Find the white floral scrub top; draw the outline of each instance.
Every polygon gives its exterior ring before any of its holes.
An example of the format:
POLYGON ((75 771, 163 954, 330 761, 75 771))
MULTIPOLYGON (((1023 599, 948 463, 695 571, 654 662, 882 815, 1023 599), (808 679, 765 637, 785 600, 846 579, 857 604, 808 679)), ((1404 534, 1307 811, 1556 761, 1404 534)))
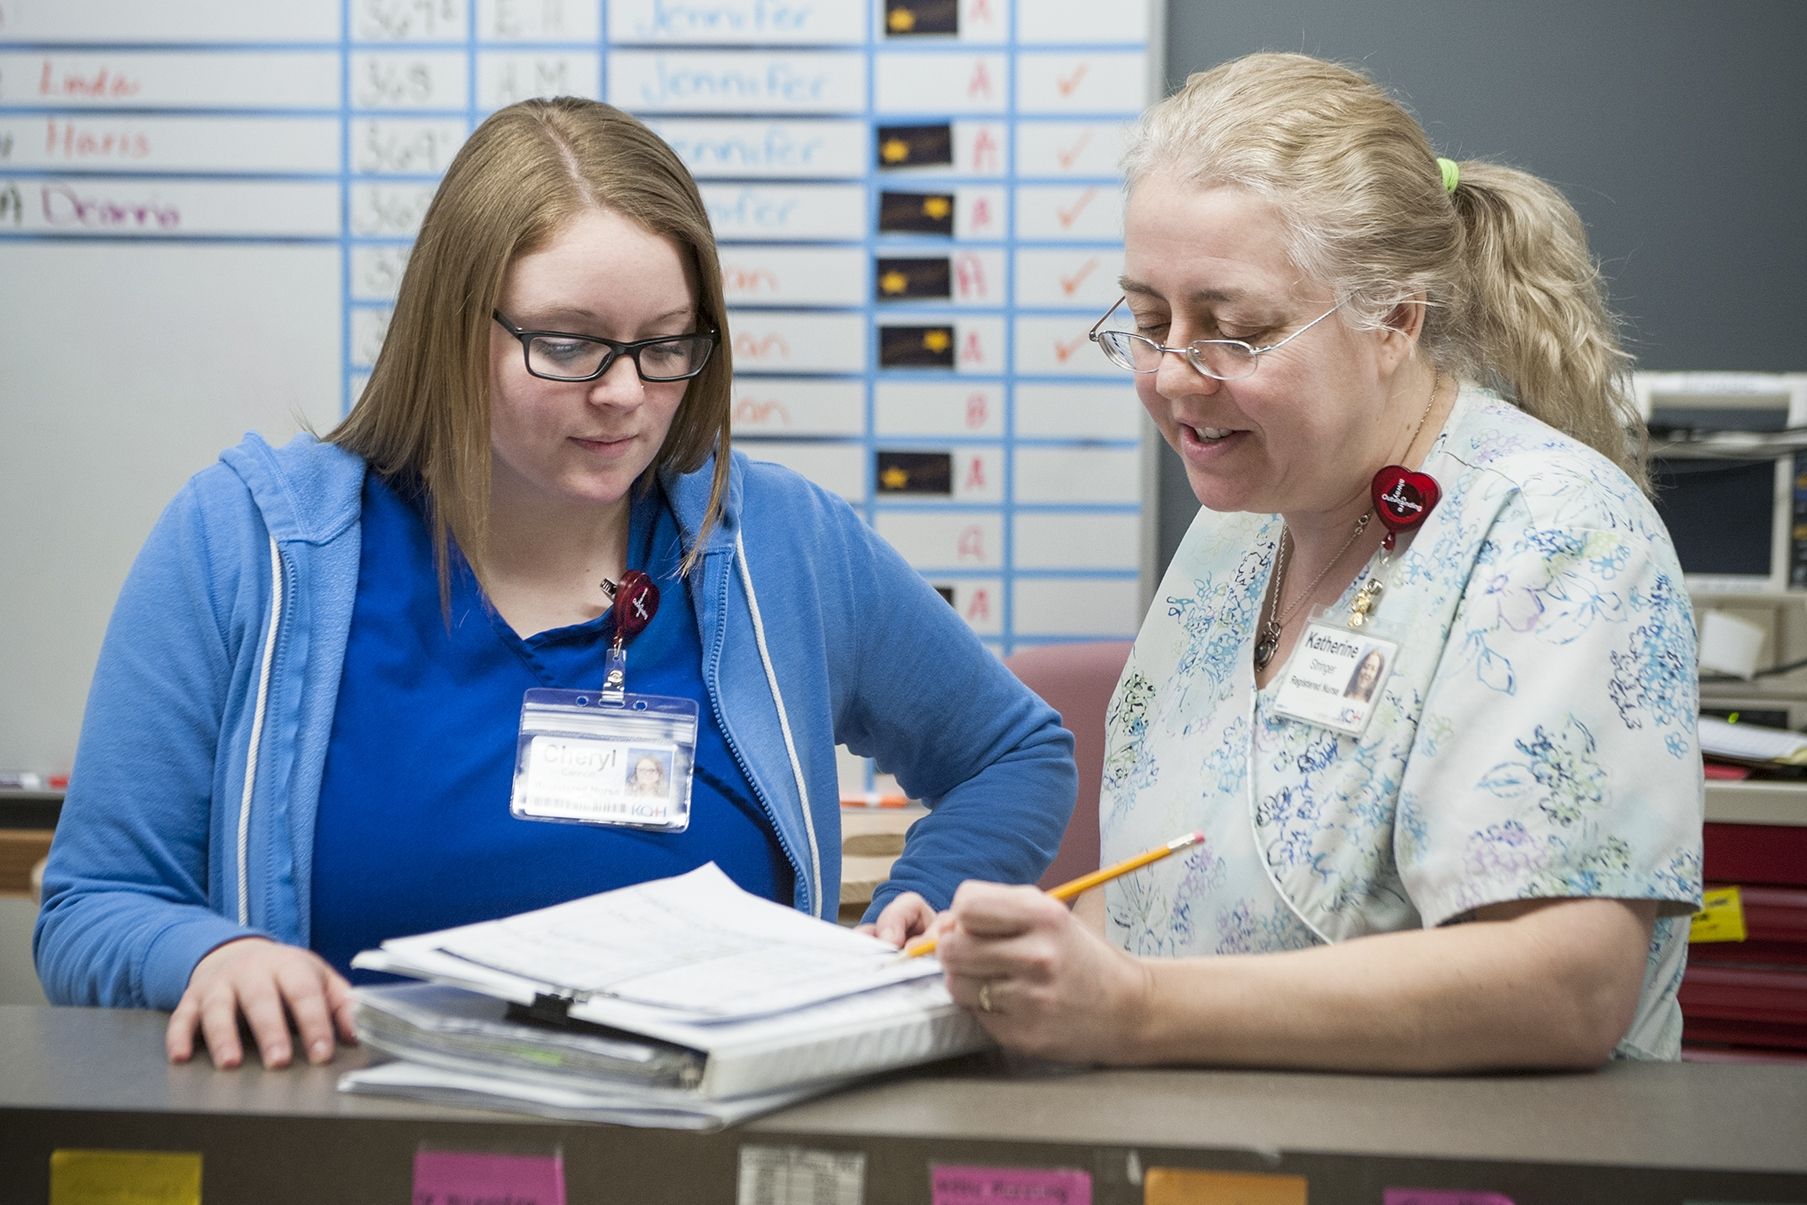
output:
MULTIPOLYGON (((1206 843, 1115 882, 1107 889, 1107 932, 1130 952, 1167 956, 1274 951, 1461 920, 1481 905, 1532 898, 1599 897, 1658 900, 1659 912, 1637 1014, 1617 1056, 1677 1058, 1682 1023, 1675 996, 1685 962, 1688 916, 1699 906, 1703 785, 1695 728, 1698 686, 1692 613, 1668 534, 1634 484, 1604 458, 1491 394, 1465 388, 1424 466, 1444 495, 1421 529, 1400 541, 1375 617, 1401 645, 1369 725, 1358 738, 1279 716, 1253 679, 1252 642, 1282 523, 1278 516, 1200 512, 1171 563, 1110 705, 1101 820, 1104 864, 1199 828, 1206 843)), ((1348 588, 1334 613, 1345 617, 1356 589, 1379 562, 1379 554, 1348 588)))

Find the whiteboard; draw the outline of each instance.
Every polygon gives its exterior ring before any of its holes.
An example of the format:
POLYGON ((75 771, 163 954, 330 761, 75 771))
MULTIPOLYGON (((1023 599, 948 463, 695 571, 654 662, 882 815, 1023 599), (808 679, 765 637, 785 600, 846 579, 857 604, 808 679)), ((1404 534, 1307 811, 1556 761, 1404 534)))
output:
POLYGON ((921 571, 998 654, 1039 642, 1130 637, 1140 621, 1153 545, 1142 512, 1150 461, 1134 392, 1084 338, 1116 293, 1122 211, 1117 161, 1129 125, 1160 87, 1160 5, 1150 0, 1110 6, 1108 22, 1092 0, 328 0, 281 5, 175 0, 0 0, 0 280, 0 626, 0 769, 67 770, 106 617, 135 551, 171 494, 249 429, 279 443, 304 426, 328 430, 356 397, 380 345, 408 246, 438 178, 471 128, 493 109, 529 95, 599 96, 648 120, 696 172, 718 232, 735 344, 734 440, 751 455, 784 462, 843 495, 921 571))

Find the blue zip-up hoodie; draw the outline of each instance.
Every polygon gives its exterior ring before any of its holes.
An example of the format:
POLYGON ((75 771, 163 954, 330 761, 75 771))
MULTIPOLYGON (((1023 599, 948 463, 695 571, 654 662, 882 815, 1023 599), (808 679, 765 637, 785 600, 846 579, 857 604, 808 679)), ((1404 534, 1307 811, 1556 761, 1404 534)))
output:
MULTIPOLYGON (((252 933, 307 946, 316 808, 358 581, 363 460, 305 435, 276 450, 253 434, 192 480, 162 515, 129 574, 103 642, 69 789, 46 871, 33 951, 47 995, 54 1003, 174 1008, 198 960, 223 942, 252 933)), ((964 878, 1032 882, 1054 855, 1076 796, 1072 741, 1054 712, 1020 684, 932 589, 843 502, 790 471, 734 454, 723 514, 694 573, 705 689, 795 872, 795 907, 832 919, 839 907, 840 849, 836 742, 875 759, 933 811, 918 823, 866 916, 906 889, 943 908, 964 878)), ((713 463, 663 484, 690 547, 708 499, 713 463)))

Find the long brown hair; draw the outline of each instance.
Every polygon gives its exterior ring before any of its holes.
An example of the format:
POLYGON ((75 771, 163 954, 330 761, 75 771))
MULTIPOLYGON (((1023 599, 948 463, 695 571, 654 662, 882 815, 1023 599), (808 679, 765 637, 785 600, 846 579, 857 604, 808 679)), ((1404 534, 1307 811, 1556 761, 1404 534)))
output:
POLYGON ((703 372, 692 380, 642 488, 662 471, 692 472, 716 454, 710 501, 682 569, 693 567, 720 512, 728 475, 731 347, 716 244, 695 180, 669 146, 640 121, 607 104, 575 97, 525 100, 499 110, 477 128, 452 160, 425 215, 406 267, 387 333, 367 385, 348 417, 325 438, 360 455, 381 475, 424 491, 430 512, 442 601, 449 599, 449 545, 480 566, 486 547, 491 484, 490 405, 490 326, 507 270, 517 257, 542 249, 572 217, 592 207, 612 210, 673 241, 690 256, 697 288, 697 326, 718 332, 718 346, 703 372))
POLYGON ((1398 305, 1422 293, 1427 302, 1421 344, 1433 364, 1498 391, 1521 408, 1606 455, 1646 490, 1644 435, 1627 379, 1631 358, 1622 350, 1580 217, 1555 188, 1527 172, 1490 163, 1464 160, 1455 192, 1446 191, 1434 150, 1418 121, 1366 76, 1351 68, 1298 54, 1247 55, 1197 75, 1145 114, 1124 160, 1128 187, 1153 174, 1197 184, 1239 186, 1273 202, 1283 215, 1290 258, 1301 271, 1331 286, 1356 325, 1379 326, 1398 305))

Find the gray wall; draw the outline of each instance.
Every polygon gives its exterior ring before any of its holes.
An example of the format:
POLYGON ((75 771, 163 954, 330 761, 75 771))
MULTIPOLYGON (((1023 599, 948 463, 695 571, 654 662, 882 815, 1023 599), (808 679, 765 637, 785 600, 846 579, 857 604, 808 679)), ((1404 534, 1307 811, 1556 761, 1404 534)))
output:
MULTIPOLYGON (((1802 371, 1807 368, 1807 154, 1807 2, 1783 0, 1169 0, 1168 87, 1194 71, 1257 49, 1300 51, 1359 65, 1408 104, 1446 156, 1497 160, 1535 172, 1560 187, 1583 216, 1608 282, 1611 305, 1626 319, 1626 343, 1644 370, 1802 371)), ((1175 457, 1163 449, 1159 482, 1159 562, 1164 566, 1198 507, 1175 457)))

